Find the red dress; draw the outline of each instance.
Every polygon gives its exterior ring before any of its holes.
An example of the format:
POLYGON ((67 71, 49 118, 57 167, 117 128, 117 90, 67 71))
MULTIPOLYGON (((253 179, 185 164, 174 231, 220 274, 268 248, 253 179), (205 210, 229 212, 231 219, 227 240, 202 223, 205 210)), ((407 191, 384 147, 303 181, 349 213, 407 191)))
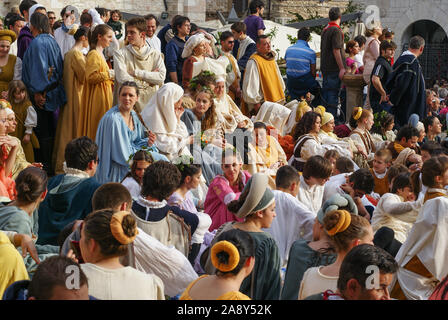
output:
POLYGON ((7 176, 6 177, 5 170, 5 162, 8 157, 9 153, 7 149, 6 145, 2 145, 1 148, 1 163, 2 161, 0 168, 0 196, 7 197, 11 200, 15 200, 16 196, 15 182, 12 178, 12 173, 11 173, 7 176))

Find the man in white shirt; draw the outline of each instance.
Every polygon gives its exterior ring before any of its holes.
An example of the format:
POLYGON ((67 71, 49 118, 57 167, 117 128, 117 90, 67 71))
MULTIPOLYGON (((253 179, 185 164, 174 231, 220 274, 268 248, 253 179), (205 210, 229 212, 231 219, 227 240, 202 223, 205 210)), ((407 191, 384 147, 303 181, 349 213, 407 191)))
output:
POLYGON ((54 37, 59 46, 61 50, 62 57, 64 58, 66 52, 72 49, 75 43, 75 40, 73 36, 76 31, 77 31, 78 27, 75 23, 75 17, 73 12, 68 11, 67 6, 62 9, 61 14, 63 21, 62 25, 54 31, 54 37))
POLYGON ((315 216, 323 204, 324 186, 329 179, 332 172, 332 166, 330 161, 318 155, 317 156, 313 156, 308 159, 304 166, 303 173, 300 179, 300 185, 297 197, 299 201, 303 203, 315 216))
POLYGON ((267 35, 262 35, 257 38, 256 46, 257 50, 250 58, 245 69, 243 84, 243 98, 248 106, 248 111, 253 111, 256 115, 262 103, 266 101, 284 104, 285 100, 285 93, 284 95, 285 85, 282 75, 276 62, 276 53, 271 50, 271 40, 267 35))
POLYGON ((149 14, 143 17, 146 21, 147 28, 146 35, 146 41, 150 48, 152 48, 160 52, 161 52, 161 42, 160 40, 155 33, 158 26, 159 26, 159 22, 155 16, 151 14, 149 14))
POLYGON ((125 81, 132 81, 136 82, 139 88, 139 99, 135 106, 137 111, 141 112, 150 99, 164 82, 166 74, 166 70, 162 55, 159 51, 149 47, 146 41, 146 35, 147 27, 145 19, 140 17, 129 20, 126 25, 128 45, 117 51, 114 55, 115 86, 114 93, 114 101, 118 101, 118 89, 125 81))
POLYGON ((296 198, 299 191, 299 185, 300 177, 296 169, 286 164, 278 169, 276 177, 276 190, 273 190, 276 206, 276 217, 269 228, 265 230, 276 240, 283 265, 287 263, 290 249, 293 243, 300 238, 307 240, 312 240, 314 220, 316 216, 296 198))

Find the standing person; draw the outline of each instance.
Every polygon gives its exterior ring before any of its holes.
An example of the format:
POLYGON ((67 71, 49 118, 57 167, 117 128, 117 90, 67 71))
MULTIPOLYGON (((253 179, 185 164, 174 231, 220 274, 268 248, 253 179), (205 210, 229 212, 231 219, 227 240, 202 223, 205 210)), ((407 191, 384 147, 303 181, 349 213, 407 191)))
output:
POLYGON ((61 27, 54 30, 54 37, 59 46, 61 50, 63 58, 67 52, 72 49, 75 43, 74 35, 78 28, 78 25, 75 24, 75 16, 73 11, 66 10, 70 6, 66 6, 61 10, 61 14, 62 22, 61 27))
POLYGON ((415 36, 410 39, 409 49, 402 54, 395 62, 393 67, 393 71, 387 83, 387 91, 390 96, 389 100, 393 105, 391 112, 395 115, 395 121, 398 126, 402 126, 406 124, 411 114, 416 113, 422 120, 426 115, 426 105, 425 101, 426 97, 425 84, 424 78, 420 64, 417 58, 424 52, 425 40, 419 36, 415 36))
POLYGON ((119 40, 123 37, 123 26, 121 22, 120 21, 122 18, 121 12, 118 10, 114 10, 110 12, 111 17, 107 22, 108 25, 113 29, 116 39, 119 40))
POLYGON ((369 93, 370 105, 372 109, 373 113, 380 112, 384 110, 390 113, 391 106, 389 103, 389 97, 386 91, 386 86, 387 80, 389 76, 393 70, 391 64, 391 60, 395 53, 396 46, 395 43, 384 40, 380 45, 380 52, 381 54, 376 61, 371 74, 369 93))
POLYGON ((23 59, 24 54, 30 43, 33 39, 33 36, 29 27, 29 23, 31 15, 30 12, 30 8, 34 6, 37 2, 33 0, 23 0, 19 6, 20 13, 24 18, 26 22, 24 27, 20 31, 17 42, 17 56, 21 59, 23 59))
POLYGON ((110 209, 106 209, 92 212, 85 218, 81 231, 80 250, 85 263, 80 266, 89 280, 89 294, 99 299, 108 300, 121 300, 125 299, 136 300, 164 300, 164 287, 163 283, 159 277, 153 274, 148 274, 128 266, 126 267, 121 264, 120 257, 125 255, 128 251, 128 247, 134 240, 138 233, 136 220, 129 212, 125 211, 114 212, 110 209))
MULTIPOLYGON (((275 209, 275 197, 268 185, 268 176, 257 172, 248 182, 244 188, 239 199, 230 202, 226 207, 239 219, 244 219, 244 222, 230 222, 222 226, 217 233, 211 247, 216 243, 222 233, 231 230, 237 229, 249 232, 255 243, 255 264, 252 275, 245 278, 240 288, 241 292, 247 295, 254 300, 278 300, 280 295, 281 283, 280 273, 281 263, 279 252, 275 240, 269 234, 262 230, 262 228, 269 228, 273 220, 276 216, 275 209)), ((205 269, 208 274, 212 274, 216 271, 212 265, 209 256, 205 269)))
POLYGON ((230 31, 226 31, 221 34, 220 41, 222 54, 228 58, 229 62, 227 66, 227 71, 226 80, 225 84, 227 89, 227 92, 234 101, 241 99, 242 95, 240 86, 241 74, 236 58, 232 54, 233 49, 234 47, 235 39, 233 35, 230 31))
POLYGON ((248 296, 240 292, 241 285, 244 279, 249 276, 253 269, 255 260, 255 245, 253 240, 249 233, 238 229, 234 229, 223 233, 219 237, 217 243, 211 248, 212 261, 213 265, 216 269, 216 275, 204 275, 191 283, 187 288, 180 298, 180 300, 251 300, 248 296))
POLYGON ((257 41, 258 36, 263 35, 266 28, 263 21, 262 17, 265 7, 263 1, 259 0, 252 0, 249 6, 250 15, 245 18, 244 22, 247 28, 247 34, 252 40, 257 41))
MULTIPOLYGON (((12 32, 13 30, 16 35, 16 39, 18 39, 21 30, 25 25, 25 19, 21 16, 19 14, 15 14, 9 19, 8 20, 8 24, 7 29, 11 30, 12 32)), ((10 51, 9 53, 14 55, 17 56, 18 46, 18 41, 16 41, 11 44, 10 51)))
POLYGON ((346 71, 345 69, 344 48, 344 35, 340 27, 341 17, 341 10, 337 7, 332 7, 329 12, 330 23, 323 29, 321 36, 321 69, 323 77, 322 94, 323 101, 327 111, 333 114, 337 126, 339 124, 340 120, 337 107, 339 102, 339 92, 342 79, 346 71))
POLYGON ((161 24, 160 23, 157 18, 153 15, 151 14, 149 14, 143 17, 146 21, 147 30, 146 31, 146 42, 149 46, 151 48, 159 52, 162 52, 161 47, 161 41, 156 34, 157 27, 161 24))
POLYGON ((315 80, 316 76, 316 54, 313 49, 310 48, 308 42, 311 38, 311 34, 309 28, 304 27, 299 30, 297 36, 297 43, 288 48, 285 54, 287 82, 287 88, 292 100, 296 99, 299 100, 309 92, 315 96, 317 96, 320 92, 320 84, 315 80))
POLYGON ((114 95, 114 101, 118 101, 118 89, 125 81, 132 81, 138 84, 139 90, 139 99, 134 107, 137 112, 141 112, 151 98, 163 84, 166 76, 166 70, 161 53, 147 45, 146 38, 147 25, 144 18, 135 17, 129 20, 126 24, 126 31, 127 39, 129 44, 121 49, 115 52, 114 59, 115 82, 114 95))
POLYGON ((284 92, 285 88, 285 84, 277 63, 276 60, 276 53, 271 50, 271 39, 266 35, 260 35, 257 39, 257 52, 252 55, 248 61, 243 80, 243 98, 247 106, 248 111, 256 114, 261 106, 262 103, 266 101, 282 104, 285 102, 285 96, 284 92))
POLYGON ((157 36, 159 39, 161 43, 161 51, 164 55, 166 58, 166 46, 173 36, 173 28, 172 30, 175 20, 181 15, 175 15, 170 22, 166 25, 158 32, 157 36))
POLYGON ((336 250, 337 256, 335 262, 327 266, 321 267, 314 267, 307 270, 304 274, 300 287, 298 299, 302 300, 310 296, 329 289, 336 292, 338 279, 340 274, 340 269, 342 262, 347 254, 352 248, 362 244, 369 244, 373 245, 373 231, 368 220, 358 215, 352 214, 346 210, 336 210, 326 214, 323 219, 324 228, 336 250))
POLYGON ((21 142, 26 160, 30 163, 34 163, 34 152, 33 148, 39 148, 39 143, 33 130, 37 125, 37 116, 35 108, 32 105, 28 97, 27 89, 24 83, 19 80, 15 80, 9 83, 8 99, 11 103, 12 109, 18 119, 16 129, 12 135, 18 138, 21 142))
POLYGON ((48 11, 47 14, 48 20, 49 18, 50 28, 53 31, 50 33, 54 34, 54 30, 53 28, 57 19, 56 16, 55 12, 53 11, 48 11))
POLYGON ((237 22, 231 25, 231 31, 233 35, 235 40, 237 41, 234 46, 232 52, 235 57, 236 57, 241 74, 244 75, 247 63, 249 59, 256 51, 256 45, 255 41, 246 34, 246 29, 247 31, 246 25, 242 22, 237 22))
POLYGON ((82 50, 88 47, 88 28, 81 26, 76 32, 73 37, 75 40, 75 44, 72 49, 65 54, 64 65, 63 79, 67 97, 67 103, 61 111, 56 130, 56 135, 55 148, 53 156, 54 167, 56 174, 61 174, 63 170, 64 154, 67 143, 77 137, 77 130, 76 121, 80 112, 85 77, 86 63, 86 59, 82 52, 82 50))
POLYGON ((101 24, 96 26, 89 36, 90 51, 87 56, 86 62, 85 81, 81 103, 82 107, 79 112, 77 124, 77 135, 81 137, 85 135, 94 140, 97 129, 98 124, 103 115, 111 108, 113 103, 112 88, 114 77, 114 70, 109 69, 104 55, 103 50, 109 46, 114 36, 112 28, 106 24, 101 24))
POLYGON ((96 134, 96 142, 98 146, 98 153, 100 160, 97 170, 96 177, 99 183, 114 182, 121 182, 128 171, 128 158, 133 154, 144 146, 147 146, 155 160, 167 159, 156 152, 158 150, 153 146, 155 139, 155 135, 149 131, 149 136, 147 136, 145 128, 134 109, 135 104, 138 100, 139 92, 136 82, 124 82, 119 89, 119 104, 110 109, 100 120, 96 134))
POLYGON ((11 44, 15 42, 16 38, 16 34, 10 30, 0 30, 0 92, 0 99, 6 99, 8 94, 8 87, 9 83, 13 80, 21 80, 22 76, 21 72, 22 70, 22 60, 19 58, 9 53, 11 44))
POLYGON ((166 46, 166 50, 165 59, 169 82, 170 81, 180 85, 182 84, 182 76, 183 64, 185 60, 182 56, 182 53, 187 40, 190 33, 190 27, 191 27, 189 18, 184 16, 179 16, 174 22, 172 29, 174 33, 174 37, 166 46))
MULTIPOLYGON (((373 24, 372 29, 366 31, 367 40, 366 41, 365 50, 363 58, 363 62, 364 66, 363 75, 364 80, 368 85, 370 91, 371 84, 370 86, 371 74, 374 66, 377 59, 381 54, 380 49, 380 40, 378 40, 382 33, 381 25, 379 21, 375 21, 373 24)), ((365 105, 370 108, 369 96, 368 94, 365 105)))
POLYGON ((36 12, 31 17, 30 22, 30 26, 34 39, 30 44, 24 56, 23 62, 22 77, 23 81, 28 89, 29 95, 37 114, 37 127, 34 129, 40 145, 39 153, 37 152, 37 161, 43 163, 45 169, 51 176, 54 171, 52 163, 52 157, 55 133, 59 108, 63 107, 66 102, 66 94, 63 85, 63 60, 59 46, 52 36, 49 34, 50 30, 48 17, 44 14, 36 12))

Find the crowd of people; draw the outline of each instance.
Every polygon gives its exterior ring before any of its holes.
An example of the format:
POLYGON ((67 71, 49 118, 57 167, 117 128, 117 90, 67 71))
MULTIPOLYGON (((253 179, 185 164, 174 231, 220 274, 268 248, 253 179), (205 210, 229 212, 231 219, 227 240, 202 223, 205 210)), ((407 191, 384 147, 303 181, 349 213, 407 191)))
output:
POLYGON ((18 9, 6 15, 0 35, 0 295, 5 300, 87 299, 116 300, 279 300, 448 299, 448 222, 448 148, 445 98, 448 90, 442 82, 427 90, 418 58, 426 45, 420 36, 411 37, 409 48, 395 61, 394 33, 375 21, 373 28, 345 43, 340 8, 329 9, 330 22, 322 32, 320 66, 324 84, 316 81, 317 57, 309 45, 310 29, 298 29, 298 41, 286 51, 286 77, 282 75, 263 22, 264 2, 251 0, 248 17, 215 37, 183 16, 174 16, 169 24, 161 28, 154 14, 132 18, 123 24, 119 10, 62 8, 60 17, 34 0, 22 0, 18 9), (366 84, 363 106, 348 106, 341 80, 348 74, 361 74, 366 84), (77 270, 77 286, 67 287, 68 270, 77 270))

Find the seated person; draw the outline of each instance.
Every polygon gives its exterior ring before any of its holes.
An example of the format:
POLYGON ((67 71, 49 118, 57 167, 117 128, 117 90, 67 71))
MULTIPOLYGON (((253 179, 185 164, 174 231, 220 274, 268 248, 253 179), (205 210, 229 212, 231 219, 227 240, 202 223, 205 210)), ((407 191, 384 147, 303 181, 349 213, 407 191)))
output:
POLYGON ((440 135, 442 131, 442 125, 438 117, 436 116, 429 116, 423 119, 423 121, 426 135, 422 142, 425 143, 425 142, 434 141, 440 144, 441 143, 441 139, 440 135))
POLYGON ((358 215, 352 214, 346 210, 334 210, 325 214, 323 221, 325 231, 328 235, 331 242, 334 246, 337 254, 336 260, 333 264, 326 266, 309 268, 304 274, 300 287, 298 299, 302 300, 310 296, 328 289, 336 290, 342 262, 347 254, 352 248, 365 243, 373 245, 373 232, 368 220, 358 215))
POLYGON ((279 248, 280 256, 282 260, 282 265, 286 266, 288 259, 289 253, 292 243, 300 238, 307 240, 311 240, 312 238, 315 215, 306 208, 297 198, 299 187, 300 176, 294 168, 288 165, 285 165, 278 169, 275 179, 276 189, 272 191, 274 193, 276 206, 276 217, 269 228, 265 229, 276 241, 279 248))
MULTIPOLYGON (((272 178, 276 175, 278 168, 288 163, 287 162, 286 155, 276 138, 267 134, 267 126, 262 122, 255 122, 252 141, 249 145, 248 164, 242 167, 252 174, 259 172, 264 173, 272 178)), ((275 187, 275 183, 274 185, 271 187, 275 187)))
MULTIPOLYGON (((139 228, 139 232, 129 249, 127 255, 121 257, 120 262, 125 266, 129 265, 143 272, 157 275, 163 281, 165 294, 172 297, 182 293, 190 282, 198 277, 185 255, 175 248, 166 246, 154 238, 148 235, 139 228)), ((97 189, 92 199, 92 207, 94 211, 110 208, 115 212, 122 211, 131 211, 132 199, 130 194, 122 184, 118 183, 106 183, 97 189)), ((74 250, 77 258, 79 262, 83 262, 82 256, 79 247, 79 241, 81 237, 81 229, 78 221, 67 226, 67 231, 63 230, 60 236, 62 244, 61 247, 61 255, 67 255, 70 249, 74 250)))
POLYGON ((396 261, 391 255, 382 249, 370 244, 362 244, 351 249, 345 257, 340 267, 336 293, 330 290, 310 296, 304 300, 390 300, 390 296, 388 288, 391 283, 398 268, 396 261), (372 266, 377 266, 380 272, 378 276, 379 283, 374 288, 366 288, 370 274, 365 271, 372 266))
POLYGON ((223 174, 215 177, 210 184, 204 204, 204 211, 211 216, 212 222, 209 231, 217 229, 223 224, 230 221, 242 221, 227 209, 227 205, 232 201, 238 199, 244 187, 251 176, 249 172, 245 170, 242 170, 242 160, 240 154, 232 149, 225 149, 222 155, 222 168, 223 174))
POLYGON ((357 206, 359 215, 363 216, 370 221, 373 212, 377 204, 378 200, 372 197, 371 193, 372 193, 374 186, 374 179, 372 175, 369 170, 365 169, 359 169, 348 177, 348 182, 340 186, 340 189, 351 196, 357 206))
POLYGON ((429 159, 422 166, 422 182, 428 189, 423 200, 424 204, 420 211, 418 219, 414 224, 405 241, 396 256, 396 260, 399 266, 396 279, 391 285, 391 297, 400 300, 427 300, 434 289, 434 284, 440 282, 448 273, 448 246, 447 235, 448 221, 445 216, 448 211, 448 202, 447 193, 445 187, 448 183, 448 157, 442 156, 429 159))
POLYGON ((336 150, 329 150, 327 151, 326 151, 323 157, 328 160, 329 160, 332 166, 332 176, 335 175, 335 169, 336 161, 341 157, 338 151, 336 150))
POLYGON ((129 245, 133 242, 138 233, 136 219, 127 211, 114 212, 111 208, 92 212, 85 219, 81 229, 80 250, 85 263, 80 266, 89 280, 89 294, 99 299, 108 300, 165 300, 163 283, 159 277, 153 274, 148 274, 121 263, 120 257, 127 254, 129 245))
POLYGON ((46 244, 57 245, 57 237, 60 231, 69 223, 76 220, 82 220, 92 211, 91 200, 94 193, 100 185, 94 177, 98 162, 97 146, 89 137, 82 137, 73 140, 68 143, 65 149, 66 173, 51 178, 48 182, 48 193, 44 201, 40 204, 38 216, 39 218, 39 244, 46 244))
POLYGON ((336 174, 331 176, 327 182, 325 183, 324 188, 323 202, 327 201, 332 195, 336 194, 342 194, 346 193, 339 187, 344 184, 348 181, 348 177, 354 172, 354 168, 353 161, 349 159, 344 157, 340 157, 336 162, 334 170, 336 174))
POLYGON ((350 213, 357 214, 357 208, 351 197, 345 194, 344 195, 334 194, 330 199, 325 202, 315 218, 313 228, 312 241, 301 239, 295 241, 292 245, 289 254, 288 264, 286 269, 284 285, 282 291, 281 300, 297 300, 302 279, 306 270, 313 267, 329 265, 335 262, 336 256, 335 247, 331 244, 329 235, 325 232, 323 220, 326 214, 335 210, 342 209, 349 211, 350 213))
MULTIPOLYGON (((29 167, 21 171, 15 182, 16 182, 17 198, 13 201, 0 207, 0 230, 9 231, 13 231, 22 234, 26 234, 34 240, 38 240, 37 234, 39 229, 37 213, 36 209, 45 198, 47 194, 47 176, 46 172, 36 167, 29 167)), ((39 260, 43 260, 58 253, 58 247, 51 245, 35 245, 39 256, 39 260)), ((25 256, 24 260, 27 270, 30 274, 34 273, 37 262, 30 256, 25 256)))
POLYGON ((394 232, 394 238, 401 243, 405 242, 406 238, 418 216, 422 203, 419 201, 415 201, 416 197, 412 190, 412 185, 409 173, 403 173, 394 178, 392 186, 391 192, 383 195, 379 201, 377 206, 374 211, 371 222, 374 233, 385 226, 393 230, 394 232))
POLYGON ((237 229, 233 229, 219 235, 215 244, 211 249, 212 261, 213 265, 216 269, 215 275, 204 275, 190 284, 180 298, 180 300, 251 300, 248 296, 240 292, 241 285, 244 279, 249 276, 253 269, 255 264, 255 244, 249 232, 237 229))
POLYGON ((131 195, 133 199, 137 199, 141 192, 142 179, 145 171, 148 166, 153 163, 153 159, 151 153, 144 149, 143 149, 136 152, 129 161, 130 170, 121 183, 127 188, 131 195))
POLYGON ((183 210, 178 207, 167 205, 167 200, 173 193, 180 184, 181 176, 180 172, 174 164, 164 161, 157 161, 147 168, 143 177, 143 181, 141 195, 133 202, 132 209, 132 213, 136 218, 138 227, 161 242, 166 245, 173 245, 186 256, 188 257, 190 249, 191 236, 195 233, 200 219, 193 213, 183 210))
POLYGON ((332 169, 331 163, 326 159, 321 156, 316 155, 309 158, 304 167, 303 173, 300 177, 299 191, 297 197, 300 202, 311 212, 316 215, 323 203, 324 185, 331 175, 332 169))
POLYGON ((415 149, 419 135, 418 130, 408 125, 400 128, 395 141, 390 143, 387 147, 391 152, 394 165, 395 164, 400 163, 406 166, 414 169, 420 167, 422 162, 421 160, 421 156, 416 153, 415 149))
POLYGON ((341 139, 333 132, 335 127, 334 116, 328 112, 324 112, 322 117, 321 128, 319 134, 320 141, 324 145, 330 145, 333 149, 333 147, 343 156, 349 158, 353 158, 353 151, 357 151, 358 149, 351 139, 341 139))
POLYGON ((40 263, 31 281, 29 280, 17 281, 7 288, 3 296, 3 300, 97 300, 88 294, 89 289, 88 278, 78 263, 69 258, 61 256, 53 256, 40 263), (67 270, 77 270, 78 274, 79 288, 68 288, 66 283, 71 283, 74 273, 67 273, 67 270))
POLYGON ((373 162, 373 166, 370 170, 374 178, 374 192, 381 196, 389 191, 389 183, 387 179, 387 172, 388 168, 392 165, 392 156, 389 149, 381 149, 377 151, 376 150, 373 162))

